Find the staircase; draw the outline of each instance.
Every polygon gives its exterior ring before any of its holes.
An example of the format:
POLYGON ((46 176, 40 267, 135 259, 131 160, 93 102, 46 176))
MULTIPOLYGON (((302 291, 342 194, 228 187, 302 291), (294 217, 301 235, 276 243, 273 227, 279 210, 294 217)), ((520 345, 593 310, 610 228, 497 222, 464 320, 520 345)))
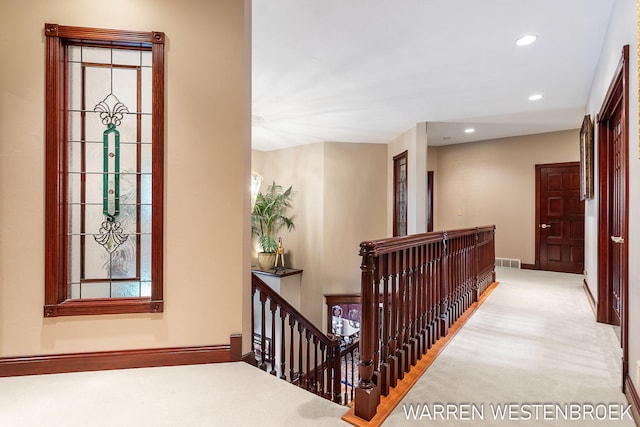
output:
POLYGON ((343 405, 349 405, 352 401, 359 378, 358 369, 359 358, 358 340, 347 346, 341 347, 338 337, 325 334, 255 274, 252 273, 252 298, 253 351, 256 367, 317 395, 343 405))
POLYGON ((450 327, 470 309, 476 307, 479 299, 495 281, 495 225, 482 227, 429 233, 365 242, 361 244, 362 265, 360 334, 357 342, 341 347, 338 337, 323 333, 255 274, 252 275, 254 356, 256 366, 282 379, 339 404, 352 406, 351 410, 358 420, 370 421, 376 416, 381 396, 391 396, 399 383, 439 340, 448 336, 450 327))

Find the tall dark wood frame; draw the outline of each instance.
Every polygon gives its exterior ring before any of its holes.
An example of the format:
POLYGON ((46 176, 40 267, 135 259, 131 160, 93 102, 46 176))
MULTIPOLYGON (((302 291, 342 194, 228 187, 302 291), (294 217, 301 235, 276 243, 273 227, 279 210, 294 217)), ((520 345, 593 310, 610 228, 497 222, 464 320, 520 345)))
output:
POLYGON ((45 235, 45 294, 44 317, 80 315, 131 313, 151 313, 162 312, 164 308, 163 293, 163 197, 164 145, 164 51, 165 35, 161 32, 141 32, 66 26, 47 23, 44 28, 46 39, 46 192, 45 205, 46 212, 45 235), (68 259, 67 214, 67 169, 68 165, 67 150, 67 92, 65 47, 67 43, 103 47, 152 50, 152 190, 151 297, 69 300, 66 282, 68 259))
POLYGON ((408 191, 408 151, 405 151, 393 157, 393 193, 394 197, 393 218, 393 236, 402 236, 408 234, 408 225, 407 218, 408 208, 407 203, 408 191), (400 204, 403 202, 400 199, 400 193, 401 189, 399 188, 400 172, 400 165, 404 161, 405 169, 404 184, 405 182, 404 195, 404 215, 400 215, 400 204), (404 233, 402 233, 398 226, 400 223, 404 223, 405 227, 404 233))
POLYGON ((426 232, 433 232, 434 223, 434 171, 427 171, 427 207, 426 211, 427 215, 426 232))
POLYGON ((621 59, 597 117, 598 129, 598 156, 599 208, 598 233, 598 298, 597 321, 604 323, 612 323, 611 309, 612 277, 613 273, 611 263, 612 252, 611 245, 611 235, 612 209, 615 202, 611 189, 611 157, 607 123, 618 106, 622 108, 621 120, 622 124, 623 150, 621 150, 621 165, 624 178, 622 200, 625 200, 625 220, 622 226, 622 237, 624 241, 622 248, 621 265, 622 284, 621 289, 621 345, 623 352, 622 374, 624 391, 629 370, 628 339, 628 185, 629 103, 629 46, 625 45, 623 50, 621 59))
POLYGON ((593 131, 594 127, 590 117, 590 115, 585 115, 581 126, 580 135, 580 163, 581 179, 580 200, 593 199, 593 131))
MULTIPOLYGON (((541 178, 543 175, 543 170, 553 168, 570 168, 568 167, 580 168, 579 162, 561 162, 563 163, 543 164, 535 165, 535 225, 536 229, 535 236, 535 263, 532 269, 541 270, 545 270, 549 267, 547 262, 543 262, 541 258, 541 246, 543 246, 541 239, 542 228, 541 227, 541 217, 545 205, 542 202, 543 189, 541 187, 541 178)), ((582 273, 584 269, 584 262, 580 262, 580 267, 573 270, 569 261, 569 257, 565 257, 566 264, 559 269, 553 271, 561 271, 573 273, 582 273)), ((584 215, 584 202, 582 202, 582 218, 584 215)), ((584 247, 582 244, 582 252, 584 252, 584 247)), ((582 236, 582 240, 584 243, 584 236, 582 236)), ((581 230, 584 230, 583 225, 581 230)), ((565 239, 565 245, 567 244, 565 239)))

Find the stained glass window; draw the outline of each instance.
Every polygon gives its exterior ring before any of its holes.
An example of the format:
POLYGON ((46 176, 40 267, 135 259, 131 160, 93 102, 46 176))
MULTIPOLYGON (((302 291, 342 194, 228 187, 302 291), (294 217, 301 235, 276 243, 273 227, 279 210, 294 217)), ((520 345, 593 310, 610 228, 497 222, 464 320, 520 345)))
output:
POLYGON ((45 316, 131 312, 162 311, 162 236, 163 54, 164 35, 160 33, 140 33, 61 26, 46 23, 44 32, 48 35, 47 102, 47 209, 53 220, 47 223, 47 263, 54 265, 54 272, 47 274, 45 316))
POLYGON ((393 236, 403 236, 407 235, 407 205, 408 201, 407 188, 407 159, 408 153, 406 151, 394 157, 394 209, 393 236))

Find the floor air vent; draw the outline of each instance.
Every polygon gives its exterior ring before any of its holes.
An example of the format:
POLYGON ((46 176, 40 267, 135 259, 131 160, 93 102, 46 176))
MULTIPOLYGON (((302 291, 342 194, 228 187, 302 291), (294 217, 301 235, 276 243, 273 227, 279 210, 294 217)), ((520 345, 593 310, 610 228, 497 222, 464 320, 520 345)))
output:
POLYGON ((521 267, 521 260, 517 259, 500 258, 496 258, 496 266, 515 268, 520 269, 521 267))

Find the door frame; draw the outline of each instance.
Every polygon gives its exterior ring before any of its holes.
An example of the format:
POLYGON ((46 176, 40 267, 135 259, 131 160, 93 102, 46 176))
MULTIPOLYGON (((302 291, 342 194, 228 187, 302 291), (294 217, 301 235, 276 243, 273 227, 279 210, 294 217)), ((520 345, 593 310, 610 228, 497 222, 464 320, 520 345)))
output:
POLYGON ((624 45, 622 52, 622 56, 596 119, 598 126, 597 136, 598 156, 599 205, 598 230, 598 289, 597 322, 612 324, 611 308, 613 287, 612 289, 611 242, 612 219, 610 215, 613 200, 609 190, 611 182, 610 157, 611 142, 608 138, 607 128, 601 124, 608 121, 617 108, 621 106, 622 133, 624 146, 621 151, 624 180, 624 198, 625 204, 623 211, 625 216, 621 234, 624 240, 621 261, 621 281, 620 292, 622 301, 621 306, 621 346, 623 350, 623 359, 622 370, 624 391, 624 379, 628 374, 628 215, 628 197, 629 120, 629 45, 624 45))
POLYGON ((540 253, 540 235, 541 231, 540 226, 541 190, 540 186, 541 182, 541 169, 547 167, 564 167, 579 166, 580 162, 563 162, 559 163, 535 164, 535 230, 536 228, 535 237, 535 264, 534 266, 536 270, 541 270, 540 253))

